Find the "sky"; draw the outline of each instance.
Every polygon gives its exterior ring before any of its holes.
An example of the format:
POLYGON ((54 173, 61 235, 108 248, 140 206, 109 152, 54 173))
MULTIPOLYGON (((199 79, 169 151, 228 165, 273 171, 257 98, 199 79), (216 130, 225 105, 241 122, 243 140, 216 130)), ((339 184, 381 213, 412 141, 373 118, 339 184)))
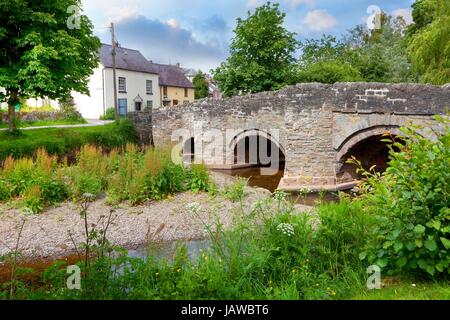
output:
MULTIPOLYGON (((94 33, 105 43, 111 43, 111 35, 108 27, 111 22, 115 22, 117 40, 121 46, 139 50, 149 60, 160 63, 173 64, 180 63, 183 67, 198 69, 208 72, 225 61, 229 54, 228 45, 233 36, 233 31, 238 17, 244 18, 258 6, 264 4, 266 0, 114 0, 82 0, 84 14, 90 18, 94 25, 94 33)), ((358 24, 365 24, 371 13, 370 6, 376 6, 390 14, 403 16, 407 22, 411 22, 411 5, 415 0, 279 0, 280 8, 286 13, 285 26, 289 31, 297 33, 297 39, 319 38, 324 34, 330 34, 339 37, 358 24)))

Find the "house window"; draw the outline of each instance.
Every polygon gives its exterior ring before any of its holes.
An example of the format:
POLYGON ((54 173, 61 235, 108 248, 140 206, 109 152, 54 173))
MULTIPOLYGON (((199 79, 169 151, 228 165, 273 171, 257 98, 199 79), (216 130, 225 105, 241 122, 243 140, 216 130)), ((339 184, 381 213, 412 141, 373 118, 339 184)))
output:
POLYGON ((153 101, 152 100, 148 100, 147 103, 147 108, 150 109, 153 107, 153 101))
POLYGON ((166 96, 167 96, 167 86, 164 86, 163 89, 163 95, 166 96))
POLYGON ((188 88, 184 88, 184 97, 188 97, 188 88))
POLYGON ((127 99, 118 99, 119 115, 122 116, 126 116, 127 112, 127 99))
POLYGON ((119 86, 119 93, 126 93, 126 78, 122 77, 120 77, 118 78, 119 86))
POLYGON ((148 95, 152 95, 153 93, 153 81, 151 80, 146 80, 146 92, 148 95))
POLYGON ((173 106, 174 106, 178 105, 178 100, 173 100, 173 106))

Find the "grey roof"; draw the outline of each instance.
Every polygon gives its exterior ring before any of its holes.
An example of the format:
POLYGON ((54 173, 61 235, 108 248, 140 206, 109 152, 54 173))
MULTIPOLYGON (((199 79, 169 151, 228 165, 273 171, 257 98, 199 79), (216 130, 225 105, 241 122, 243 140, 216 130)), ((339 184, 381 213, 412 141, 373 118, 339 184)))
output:
POLYGON ((151 63, 153 68, 157 70, 160 76, 160 80, 159 81, 160 85, 165 86, 177 87, 186 88, 194 88, 194 86, 186 77, 183 69, 177 66, 151 63))
MULTIPOLYGON (((157 69, 137 50, 120 47, 116 47, 116 68, 126 70, 148 73, 157 74, 159 73, 157 69)), ((100 56, 101 64, 106 67, 112 68, 112 45, 102 44, 100 51, 100 56)))

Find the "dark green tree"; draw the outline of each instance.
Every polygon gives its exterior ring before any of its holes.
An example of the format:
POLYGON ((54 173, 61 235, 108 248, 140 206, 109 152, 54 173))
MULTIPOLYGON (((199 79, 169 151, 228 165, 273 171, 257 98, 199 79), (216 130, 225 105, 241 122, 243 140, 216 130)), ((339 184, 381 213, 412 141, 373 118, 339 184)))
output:
POLYGON ((193 79, 193 83, 195 87, 195 99, 200 99, 205 98, 209 96, 209 84, 204 73, 203 72, 199 70, 198 72, 193 79))
POLYGON ((67 99, 72 91, 88 93, 88 79, 94 69, 98 64, 98 50, 100 46, 100 40, 93 35, 93 25, 85 15, 77 15, 76 9, 81 7, 80 0, 37 1, 32 0, 0 0, 0 87, 4 89, 0 99, 8 103, 9 123, 9 130, 14 131, 15 107, 21 99, 32 97, 47 97, 53 99, 67 99))
POLYGON ((238 18, 230 48, 230 57, 213 72, 214 78, 225 96, 230 96, 238 94, 252 93, 278 89, 284 86, 295 82, 293 67, 295 63, 294 54, 299 45, 294 34, 283 28, 285 14, 280 11, 279 4, 268 3, 257 8, 253 13, 249 12, 246 19, 238 18))

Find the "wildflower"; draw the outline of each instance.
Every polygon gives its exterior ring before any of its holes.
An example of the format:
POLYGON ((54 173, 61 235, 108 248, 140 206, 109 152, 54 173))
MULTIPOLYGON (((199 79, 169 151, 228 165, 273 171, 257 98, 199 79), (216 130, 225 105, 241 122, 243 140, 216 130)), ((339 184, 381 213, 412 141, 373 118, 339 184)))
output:
POLYGON ((201 205, 199 203, 193 202, 194 203, 190 203, 187 205, 187 209, 192 213, 197 214, 201 209, 201 205))
POLYGON ((181 268, 177 269, 178 274, 180 271, 181 273, 181 268))
POLYGON ((287 196, 287 193, 284 192, 280 190, 276 190, 274 194, 274 199, 278 201, 279 202, 285 201, 287 196))
POLYGON ((282 223, 277 226, 277 230, 284 234, 285 235, 289 237, 294 236, 295 232, 294 231, 294 227, 290 224, 286 223, 282 223))
POLYGON ((416 283, 415 285, 413 282, 412 287, 416 287, 416 283))
POLYGON ((159 276, 159 272, 158 272, 155 274, 157 278, 159 276))

